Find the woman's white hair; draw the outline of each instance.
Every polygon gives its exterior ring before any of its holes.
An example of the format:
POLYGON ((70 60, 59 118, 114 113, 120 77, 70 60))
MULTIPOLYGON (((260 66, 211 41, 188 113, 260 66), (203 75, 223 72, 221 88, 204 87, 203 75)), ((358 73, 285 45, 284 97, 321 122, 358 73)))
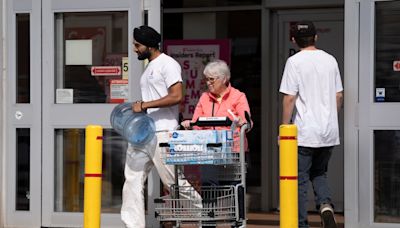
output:
POLYGON ((218 59, 219 60, 214 60, 208 63, 205 67, 203 73, 206 76, 224 78, 222 79, 226 79, 226 83, 230 81, 230 70, 226 62, 218 59))

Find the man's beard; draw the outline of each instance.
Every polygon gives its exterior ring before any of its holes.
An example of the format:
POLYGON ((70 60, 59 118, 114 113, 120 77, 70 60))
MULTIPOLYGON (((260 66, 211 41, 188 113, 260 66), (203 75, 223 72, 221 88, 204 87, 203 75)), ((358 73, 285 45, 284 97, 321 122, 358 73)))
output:
POLYGON ((138 52, 138 60, 144 60, 150 58, 151 54, 149 50, 149 48, 145 48, 147 49, 143 52, 139 54, 138 52))

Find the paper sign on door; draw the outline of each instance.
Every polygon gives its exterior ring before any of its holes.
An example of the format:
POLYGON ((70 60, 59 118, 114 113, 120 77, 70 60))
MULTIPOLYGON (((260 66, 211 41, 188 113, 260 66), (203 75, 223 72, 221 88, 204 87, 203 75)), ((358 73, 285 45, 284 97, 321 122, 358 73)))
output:
POLYGON ((120 103, 125 102, 128 98, 128 80, 126 79, 123 79, 119 80, 110 80, 110 103, 120 103))

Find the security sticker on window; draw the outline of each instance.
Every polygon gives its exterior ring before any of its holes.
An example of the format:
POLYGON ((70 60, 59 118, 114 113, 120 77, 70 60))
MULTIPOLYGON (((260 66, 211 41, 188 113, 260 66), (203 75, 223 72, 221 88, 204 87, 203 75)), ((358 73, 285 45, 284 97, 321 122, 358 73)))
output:
POLYGON ((114 80, 110 80, 110 103, 120 103, 125 102, 128 98, 128 80, 124 79, 116 80, 115 78, 114 80))
POLYGON ((73 89, 56 89, 56 103, 59 104, 72 104, 73 102, 73 89))
POLYGON ((376 88, 376 93, 375 98, 376 102, 384 102, 385 100, 385 88, 376 88))

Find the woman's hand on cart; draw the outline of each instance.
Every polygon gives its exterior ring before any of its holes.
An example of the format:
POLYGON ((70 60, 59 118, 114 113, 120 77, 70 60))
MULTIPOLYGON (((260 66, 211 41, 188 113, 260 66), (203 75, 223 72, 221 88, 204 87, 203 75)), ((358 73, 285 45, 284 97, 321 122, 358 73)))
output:
POLYGON ((183 127, 185 128, 183 129, 191 129, 192 128, 191 124, 191 120, 186 120, 182 121, 180 125, 183 127))
POLYGON ((234 122, 236 126, 240 127, 246 123, 248 122, 243 120, 242 119, 239 115, 239 117, 236 117, 233 122, 234 122))

